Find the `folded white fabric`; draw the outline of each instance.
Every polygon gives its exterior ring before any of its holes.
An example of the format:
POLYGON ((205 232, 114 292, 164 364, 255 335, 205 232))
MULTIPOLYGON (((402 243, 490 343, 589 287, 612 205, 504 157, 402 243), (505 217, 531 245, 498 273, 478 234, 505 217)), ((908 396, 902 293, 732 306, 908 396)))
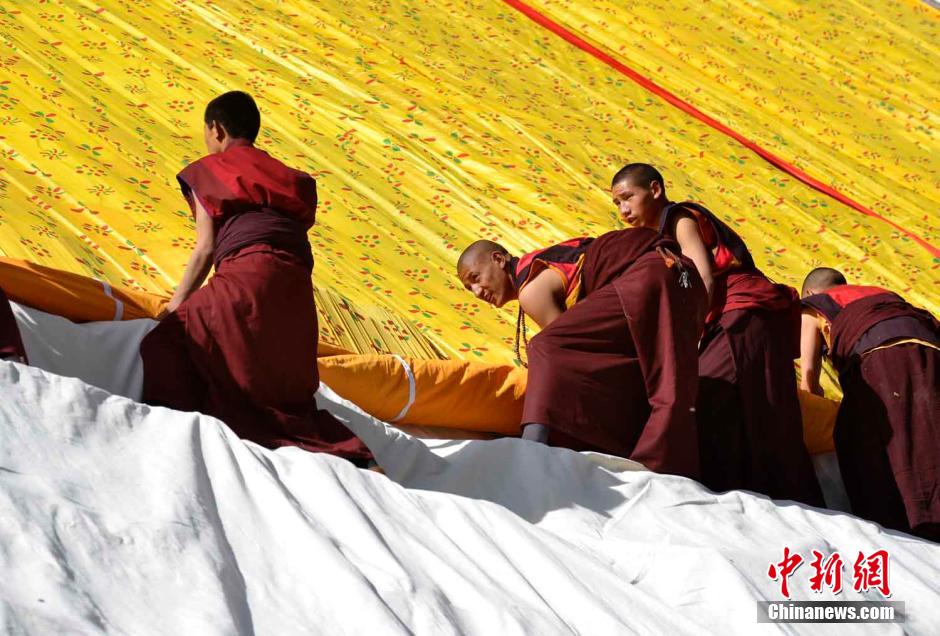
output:
MULTIPOLYGON (((849 562, 858 551, 889 550, 893 599, 906 601, 906 632, 930 634, 940 622, 940 596, 935 586, 940 566, 940 547, 890 532, 855 518, 737 492, 716 496, 690 480, 638 471, 610 472, 580 454, 513 439, 462 442, 443 458, 419 441, 369 417, 323 388, 319 399, 371 445, 389 476, 359 470, 341 459, 289 449, 272 452, 239 440, 216 419, 137 404, 74 379, 2 361, 0 377, 0 630, 15 633, 197 633, 202 634, 423 633, 756 633, 756 601, 780 599, 779 583, 767 577, 768 563, 780 561, 785 546, 810 558, 810 550, 840 551, 849 562)), ((789 582, 795 600, 880 598, 876 592, 810 593, 806 564, 789 582)), ((884 633, 883 626, 869 625, 854 633, 884 633)))

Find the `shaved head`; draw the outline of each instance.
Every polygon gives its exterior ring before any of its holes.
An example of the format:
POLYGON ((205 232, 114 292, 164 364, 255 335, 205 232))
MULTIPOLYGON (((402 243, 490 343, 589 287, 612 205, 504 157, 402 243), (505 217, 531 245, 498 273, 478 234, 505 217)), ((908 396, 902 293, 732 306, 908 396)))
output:
POLYGON ((643 163, 631 163, 620 169, 614 176, 611 182, 611 187, 621 182, 627 182, 647 189, 654 181, 659 182, 665 192, 665 187, 663 178, 660 172, 651 165, 643 163))
POLYGON ((812 270, 806 277, 803 283, 801 294, 805 298, 808 291, 822 292, 827 290, 831 287, 848 284, 842 273, 832 268, 824 267, 820 267, 812 270))
POLYGON ((457 263, 457 268, 458 272, 474 263, 480 256, 487 255, 496 252, 509 256, 508 251, 498 243, 485 239, 475 241, 464 250, 460 256, 457 263))
POLYGON ((620 169, 614 176, 611 183, 611 197, 622 221, 633 227, 644 227, 658 230, 665 207, 669 204, 662 175, 653 166, 643 163, 631 163, 620 169))
POLYGON ((487 240, 477 240, 464 250, 457 261, 457 275, 464 287, 479 299, 496 307, 501 307, 507 302, 518 298, 511 271, 512 258, 508 251, 500 244, 487 240))

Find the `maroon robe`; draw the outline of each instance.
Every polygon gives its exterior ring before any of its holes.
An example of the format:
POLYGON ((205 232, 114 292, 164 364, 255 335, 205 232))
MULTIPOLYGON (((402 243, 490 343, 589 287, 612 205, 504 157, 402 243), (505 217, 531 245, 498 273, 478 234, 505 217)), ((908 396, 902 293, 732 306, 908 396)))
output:
POLYGON ((838 285, 825 292, 804 298, 801 304, 814 310, 826 320, 830 327, 825 353, 840 374, 851 370, 865 352, 893 340, 915 338, 940 346, 937 338, 938 322, 928 311, 913 307, 897 294, 876 286, 838 285))
POLYGON ((543 424, 550 429, 550 443, 582 450, 591 449, 634 459, 653 471, 698 477, 698 454, 694 408, 697 380, 696 342, 704 321, 706 302, 704 287, 691 262, 656 250, 662 247, 677 255, 678 246, 643 228, 611 232, 596 239, 588 248, 582 270, 581 299, 528 342, 529 375, 522 422, 543 424))
POLYGON ((311 276, 312 256, 305 232, 314 222, 316 200, 314 180, 307 174, 288 168, 251 145, 242 144, 192 163, 177 177, 190 204, 198 197, 217 227, 214 260, 217 268, 208 284, 193 294, 145 338, 140 348, 144 364, 144 402, 203 413, 220 418, 241 437, 271 448, 293 444, 310 451, 332 453, 362 463, 372 455, 360 440, 325 411, 317 411, 314 398, 319 382, 316 360, 318 328, 311 276))
POLYGON ((2 288, 0 288, 0 359, 9 359, 15 361, 26 363, 27 359, 26 354, 15 318, 13 314, 8 300, 2 288))
POLYGON ((703 206, 685 203, 666 207, 660 229, 669 234, 669 216, 684 211, 692 214, 715 261, 713 298, 705 331, 700 343, 699 366, 700 383, 696 410, 699 425, 702 483, 716 492, 745 488, 778 499, 790 499, 818 507, 825 504, 803 437, 803 431, 793 359, 799 355, 800 312, 797 293, 792 288, 772 283, 757 268, 742 238, 703 206))
POLYGON ((699 395, 696 407, 698 417, 702 466, 702 483, 718 492, 741 489, 762 493, 774 499, 788 499, 819 507, 825 506, 822 495, 803 437, 802 422, 792 352, 792 321, 786 311, 752 309, 724 312, 702 341, 699 359, 699 395))
POLYGON ((909 532, 940 543, 940 348, 940 323, 928 312, 912 307, 899 296, 881 288, 840 285, 820 294, 803 299, 804 305, 818 311, 830 324, 830 345, 826 353, 838 371, 844 395, 834 428, 834 442, 844 483, 854 513, 887 527, 909 532))

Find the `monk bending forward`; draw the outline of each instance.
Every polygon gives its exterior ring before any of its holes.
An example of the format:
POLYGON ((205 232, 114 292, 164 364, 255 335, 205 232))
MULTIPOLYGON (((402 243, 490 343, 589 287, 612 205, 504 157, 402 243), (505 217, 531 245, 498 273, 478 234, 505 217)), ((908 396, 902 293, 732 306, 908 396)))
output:
POLYGON ((316 183, 309 175, 289 168, 252 144, 260 129, 260 113, 250 95, 231 91, 212 100, 205 110, 205 141, 210 154, 184 168, 177 178, 196 221, 196 245, 182 279, 161 323, 144 340, 140 349, 144 365, 143 401, 180 410, 197 411, 220 418, 241 437, 271 448, 292 444, 311 451, 329 452, 364 464, 372 455, 359 439, 326 412, 316 410, 314 396, 319 384, 316 362, 318 326, 311 278, 313 259, 306 232, 315 223, 316 183), (213 264, 216 272, 205 287, 199 288, 213 264))
POLYGON ((801 354, 802 383, 804 389, 823 395, 819 380, 821 357, 825 354, 836 368, 844 395, 834 428, 834 441, 841 472, 854 513, 886 526, 940 542, 940 324, 929 312, 913 307, 896 294, 878 287, 850 285, 839 271, 828 268, 818 268, 809 273, 803 285, 803 316, 801 354))
POLYGON ((716 491, 745 489, 763 493, 775 499, 790 499, 817 506, 825 504, 803 437, 803 430, 794 365, 799 349, 799 297, 793 288, 771 282, 760 272, 741 237, 703 206, 691 202, 671 203, 667 198, 661 174, 649 164, 628 164, 612 178, 611 196, 623 220, 633 226, 653 229, 677 241, 684 256, 691 258, 703 279, 709 298, 709 310, 699 352, 699 394, 697 405, 703 484, 716 491))
POLYGON ((697 342, 707 306, 704 287, 692 264, 678 255, 678 245, 647 229, 613 231, 600 237, 574 239, 516 258, 491 241, 477 241, 464 251, 458 263, 458 277, 480 299, 498 307, 517 299, 521 310, 543 328, 527 345, 529 375, 523 414, 523 437, 579 450, 596 450, 636 460, 651 470, 697 478, 699 465, 694 407, 697 384, 697 342))

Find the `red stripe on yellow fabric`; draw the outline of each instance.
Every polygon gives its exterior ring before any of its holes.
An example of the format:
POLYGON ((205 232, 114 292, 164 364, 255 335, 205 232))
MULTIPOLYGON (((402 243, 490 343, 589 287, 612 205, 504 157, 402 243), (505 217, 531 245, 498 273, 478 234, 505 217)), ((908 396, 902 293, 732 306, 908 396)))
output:
POLYGON ((520 0, 502 0, 507 4, 538 24, 611 67, 670 104, 680 109, 711 127, 734 139, 774 166, 820 192, 866 215, 886 223, 926 249, 935 258, 940 258, 940 249, 891 220, 882 216, 846 195, 823 183, 785 160, 699 110, 694 106, 630 68, 545 15, 520 0))

